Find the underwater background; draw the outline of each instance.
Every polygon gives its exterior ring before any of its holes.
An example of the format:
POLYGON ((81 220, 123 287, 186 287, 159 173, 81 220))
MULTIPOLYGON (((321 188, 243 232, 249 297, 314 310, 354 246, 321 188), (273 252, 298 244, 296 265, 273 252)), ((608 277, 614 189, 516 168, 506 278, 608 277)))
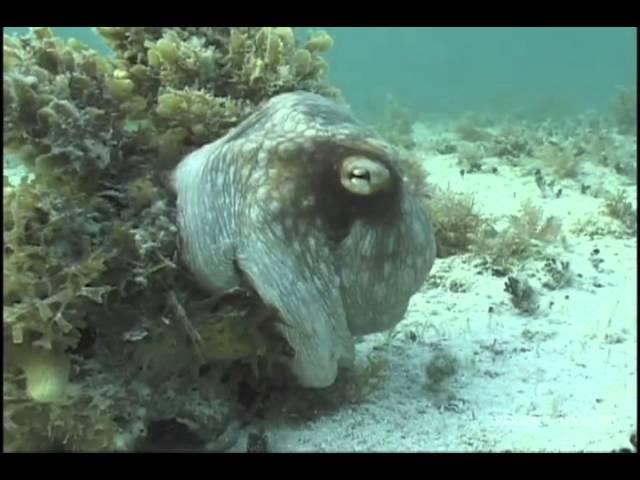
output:
MULTIPOLYGON (((487 113, 517 112, 528 116, 569 114, 590 109, 609 109, 618 88, 634 86, 637 80, 637 37, 635 28, 606 27, 500 27, 443 27, 435 28, 403 27, 333 27, 324 29, 334 38, 335 47, 324 55, 330 65, 329 80, 344 91, 346 97, 358 113, 380 110, 385 96, 391 94, 415 112, 456 114, 472 110, 487 113)), ((62 37, 76 37, 94 48, 107 52, 109 47, 88 28, 58 27, 53 30, 62 37)), ((7 32, 25 33, 28 28, 7 28, 7 32)))
POLYGON ((412 451, 629 451, 637 449, 637 270, 637 184, 637 28, 451 28, 133 27, 65 28, 33 27, 4 29, 3 81, 4 171, 3 222, 3 447, 5 451, 403 452, 412 451), (217 222, 243 227, 220 229, 217 222))

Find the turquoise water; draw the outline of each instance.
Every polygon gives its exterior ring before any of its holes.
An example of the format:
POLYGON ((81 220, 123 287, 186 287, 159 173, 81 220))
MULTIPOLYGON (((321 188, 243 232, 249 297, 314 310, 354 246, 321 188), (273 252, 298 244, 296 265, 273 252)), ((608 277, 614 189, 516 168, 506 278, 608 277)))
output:
MULTIPOLYGON (((335 40, 335 48, 326 55, 331 67, 331 82, 342 88, 355 110, 376 110, 382 107, 387 94, 392 94, 403 104, 416 112, 458 113, 472 110, 487 112, 517 111, 524 114, 542 111, 554 113, 571 113, 588 109, 609 109, 619 86, 634 86, 637 78, 636 28, 556 28, 552 27, 536 28, 326 28, 335 40)), ((62 36, 75 36, 98 48, 106 48, 90 29, 63 27, 55 29, 62 36)))
POLYGON ((353 103, 363 107, 376 101, 387 92, 392 93, 414 111, 452 111, 510 109, 535 110, 543 104, 553 104, 558 110, 608 109, 619 85, 636 85, 636 37, 634 28, 335 28, 328 30, 335 39, 335 48, 329 55, 334 81, 345 89, 353 103))

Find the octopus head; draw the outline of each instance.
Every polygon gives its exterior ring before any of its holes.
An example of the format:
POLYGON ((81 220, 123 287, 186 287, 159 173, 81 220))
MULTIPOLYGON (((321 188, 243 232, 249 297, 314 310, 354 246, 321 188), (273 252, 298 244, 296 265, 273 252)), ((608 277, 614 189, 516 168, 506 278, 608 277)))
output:
POLYGON ((173 174, 178 201, 179 222, 188 266, 211 288, 228 289, 247 283, 267 305, 278 310, 281 321, 277 327, 292 348, 291 368, 303 385, 314 387, 330 386, 337 374, 338 366, 352 364, 354 355, 353 335, 381 331, 392 327, 403 318, 409 301, 425 280, 436 255, 432 229, 417 188, 407 178, 406 160, 401 152, 381 139, 375 132, 354 118, 343 106, 311 93, 295 92, 276 96, 227 135, 184 159, 173 174))

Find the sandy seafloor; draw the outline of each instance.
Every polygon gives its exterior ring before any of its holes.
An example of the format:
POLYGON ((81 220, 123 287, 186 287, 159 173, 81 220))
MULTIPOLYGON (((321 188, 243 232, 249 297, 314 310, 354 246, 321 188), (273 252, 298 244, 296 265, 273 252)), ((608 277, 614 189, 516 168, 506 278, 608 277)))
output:
MULTIPOLYGON (((585 161, 577 178, 556 184, 564 189, 560 198, 544 198, 531 175, 525 173, 526 167, 511 167, 499 159, 484 159, 483 164, 498 166, 498 173, 473 173, 461 177, 456 154, 438 155, 429 146, 434 131, 419 123, 414 129, 415 153, 428 171, 429 184, 473 195, 482 214, 500 217, 516 213, 522 201, 528 199, 562 221, 566 243, 549 246, 548 253, 559 261, 569 261, 574 278, 572 286, 553 291, 543 288, 543 262, 534 260, 522 264, 520 269, 540 295, 540 310, 533 316, 523 316, 512 306, 504 287, 505 278, 495 277, 475 267, 477 260, 473 255, 459 255, 436 261, 430 280, 413 298, 406 317, 389 337, 385 334, 371 335, 358 344, 360 368, 373 347, 385 353, 390 363, 383 385, 358 404, 345 406, 293 425, 283 421, 268 422, 267 428, 270 450, 289 452, 461 452, 492 451, 541 452, 607 452, 629 446, 629 436, 637 427, 637 242, 634 234, 624 233, 617 222, 602 213, 603 199, 580 193, 581 182, 610 191, 624 189, 635 204, 637 200, 636 182, 605 167, 585 161), (424 369, 432 354, 445 350, 458 360, 457 374, 438 388, 430 388, 424 369), (609 233, 592 237, 572 232, 572 227, 585 218, 593 218, 609 233), (590 259, 593 250, 599 249, 600 264, 596 267, 590 259)), ((635 143, 635 137, 620 138, 616 141, 635 143)), ((241 451, 246 447, 240 442, 233 450, 241 451)), ((628 149, 635 156, 635 147, 628 149)))
MULTIPOLYGON (((477 267, 478 258, 470 253, 436 260, 429 280, 413 298, 405 318, 392 333, 367 336, 358 343, 358 369, 363 369, 373 348, 389 362, 381 384, 359 402, 346 402, 324 413, 308 412, 304 421, 289 421, 281 414, 264 423, 270 451, 293 452, 452 452, 503 451, 534 452, 609 451, 629 446, 629 436, 637 427, 637 240, 602 212, 603 199, 581 193, 581 182, 610 191, 624 189, 635 204, 637 197, 636 182, 606 167, 585 161, 578 178, 559 182, 563 195, 544 198, 526 167, 513 167, 496 158, 483 159, 484 166, 498 166, 498 173, 477 173, 461 176, 457 154, 441 155, 433 150, 434 128, 417 123, 414 129, 415 154, 428 172, 429 184, 473 195, 480 213, 500 218, 516 213, 526 198, 562 220, 565 242, 549 246, 548 253, 559 261, 569 261, 575 279, 571 286, 552 291, 540 287, 545 277, 540 259, 523 263, 520 270, 541 295, 539 312, 532 316, 521 315, 511 304, 504 290, 505 277, 498 278, 477 267), (433 354, 444 351, 457 359, 457 373, 436 388, 431 387, 424 369, 433 354), (600 235, 576 234, 571 227, 590 217, 606 232, 600 235), (598 248, 599 264, 595 266, 590 255, 598 248)), ((247 430, 240 435, 230 451, 246 451, 247 430)), ((618 141, 633 144, 635 137, 619 137, 618 141)))

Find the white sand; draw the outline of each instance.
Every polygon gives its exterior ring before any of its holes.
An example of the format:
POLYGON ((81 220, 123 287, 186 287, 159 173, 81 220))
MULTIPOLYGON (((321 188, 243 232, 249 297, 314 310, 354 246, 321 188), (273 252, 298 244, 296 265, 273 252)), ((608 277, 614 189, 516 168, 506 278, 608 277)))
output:
POLYGON ((497 278, 473 266, 478 259, 467 255, 437 260, 430 281, 413 299, 406 318, 397 328, 388 344, 386 335, 369 336, 358 347, 361 368, 367 354, 375 345, 385 351, 390 363, 385 384, 357 405, 343 405, 333 411, 293 425, 283 420, 271 422, 266 426, 272 451, 408 452, 425 451, 534 451, 539 452, 606 451, 629 446, 628 438, 636 428, 637 305, 636 238, 622 232, 617 222, 601 215, 602 199, 580 194, 580 181, 603 186, 612 191, 624 187, 635 202, 638 193, 631 181, 604 167, 585 164, 578 180, 562 181, 563 195, 559 198, 543 198, 532 177, 493 158, 485 163, 499 165, 499 174, 470 173, 461 178, 456 155, 440 155, 427 151, 428 130, 417 125, 415 134, 418 145, 416 150, 429 172, 429 183, 474 194, 481 213, 498 216, 516 214, 522 200, 529 199, 542 206, 546 215, 557 215, 562 221, 567 244, 549 247, 549 253, 559 260, 568 260, 574 274, 580 274, 571 287, 551 291, 540 287, 545 278, 541 261, 527 262, 521 270, 541 295, 539 312, 531 317, 524 316, 513 308, 504 289, 505 278, 497 278), (458 358, 458 373, 437 391, 426 388, 425 364, 436 349, 444 349, 458 358), (571 233, 574 222, 590 217, 610 227, 613 233, 591 239, 571 233), (596 271, 588 256, 597 247, 603 262, 596 271), (463 291, 450 291, 451 280, 457 280, 463 291))
MULTIPOLYGON (((310 414, 304 421, 293 422, 282 416, 265 424, 271 451, 357 452, 528 451, 607 451, 628 446, 629 435, 636 427, 637 303, 636 240, 600 211, 604 200, 580 194, 580 181, 612 191, 623 187, 634 201, 637 197, 636 185, 607 168, 585 163, 579 180, 562 181, 563 195, 559 198, 543 198, 531 175, 524 175, 526 168, 515 169, 496 159, 484 160, 485 164, 499 166, 498 174, 477 173, 460 176, 456 155, 438 155, 428 148, 430 132, 420 125, 416 127, 417 152, 429 174, 430 184, 474 195, 480 213, 500 217, 516 213, 526 198, 543 207, 545 214, 561 217, 567 246, 550 246, 549 253, 559 260, 569 260, 573 273, 581 275, 571 287, 549 292, 540 286, 545 278, 541 260, 523 264, 521 270, 542 295, 540 312, 531 317, 521 315, 512 306, 504 289, 504 278, 496 278, 474 266, 478 259, 468 255, 437 260, 430 280, 413 299, 407 315, 393 333, 368 336, 358 346, 360 371, 367 363, 366 356, 375 347, 390 361, 383 385, 357 404, 343 403, 329 413, 310 414), (425 367, 431 355, 443 349, 458 358, 458 372, 438 389, 428 388, 425 367), (611 231, 605 236, 577 236, 572 229, 579 221, 591 218, 611 231), (603 262, 596 271, 588 257, 598 247, 603 262)), ((16 179, 24 173, 17 167, 4 171, 16 179)), ((246 436, 231 450, 246 451, 246 436)))

